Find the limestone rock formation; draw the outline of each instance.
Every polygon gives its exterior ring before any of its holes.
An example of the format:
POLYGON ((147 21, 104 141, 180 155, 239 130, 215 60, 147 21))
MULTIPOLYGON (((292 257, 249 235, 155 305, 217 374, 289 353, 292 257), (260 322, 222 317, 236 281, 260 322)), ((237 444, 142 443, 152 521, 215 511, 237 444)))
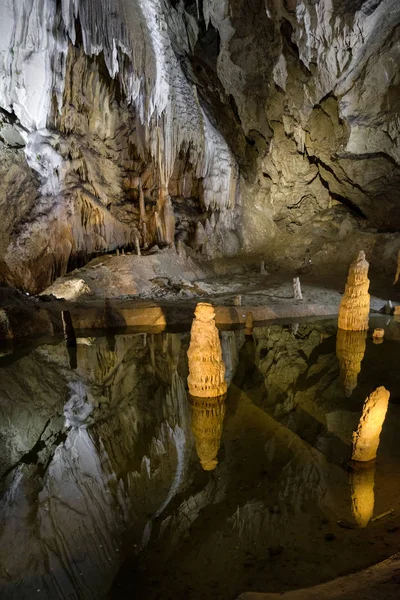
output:
POLYGON ((353 433, 352 444, 352 460, 366 462, 375 459, 379 445, 381 431, 384 422, 389 402, 390 392, 380 385, 367 399, 364 404, 361 418, 357 430, 353 433))
POLYGON ((357 384, 358 375, 361 369, 361 363, 364 357, 366 346, 367 331, 350 331, 338 328, 336 342, 336 353, 339 363, 341 379, 343 383, 346 397, 350 397, 357 384))
POLYGON ((369 264, 366 260, 364 251, 360 251, 357 257, 350 266, 349 272, 344 294, 340 303, 338 319, 338 327, 341 329, 354 331, 367 330, 370 305, 370 297, 368 292, 369 286, 368 272, 369 264))
POLYGON ((191 427, 195 438, 196 450, 198 456, 202 467, 206 472, 215 469, 218 463, 217 456, 220 447, 223 423, 225 412, 225 395, 214 398, 197 398, 190 395, 189 399, 192 409, 192 422, 191 427))
POLYGON ((136 244, 169 244, 179 235, 189 247, 199 245, 206 256, 237 254, 240 250, 260 253, 275 246, 288 252, 307 239, 303 229, 314 222, 317 230, 310 242, 318 244, 325 229, 319 218, 331 222, 340 204, 345 215, 338 235, 344 239, 351 229, 366 225, 392 231, 400 226, 397 197, 400 174, 398 79, 400 4, 395 0, 340 0, 288 0, 284 2, 254 0, 250 5, 242 0, 205 0, 201 2, 177 0, 10 0, 0 4, 0 65, 3 75, 0 85, 0 279, 31 292, 41 291, 60 276, 100 254, 136 244))
POLYGON ((221 345, 217 328, 215 322, 215 314, 212 305, 207 303, 198 303, 196 307, 195 314, 191 329, 190 345, 188 350, 189 368, 188 384, 190 394, 194 396, 207 398, 220 396, 226 393, 227 388, 227 384, 225 380, 225 366, 222 357, 221 345))

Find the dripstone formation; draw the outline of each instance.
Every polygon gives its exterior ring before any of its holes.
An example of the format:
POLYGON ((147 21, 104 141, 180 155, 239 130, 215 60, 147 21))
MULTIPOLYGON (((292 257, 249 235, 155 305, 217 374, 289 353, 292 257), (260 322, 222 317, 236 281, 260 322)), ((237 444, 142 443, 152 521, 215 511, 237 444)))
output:
POLYGON ((380 440, 380 435, 387 411, 390 393, 385 387, 380 386, 367 398, 364 404, 362 413, 357 430, 353 433, 352 444, 352 460, 365 462, 376 458, 380 440))
POLYGON ((212 305, 207 303, 199 303, 196 308, 195 313, 195 318, 192 323, 190 344, 188 352, 189 366, 188 386, 191 395, 199 397, 215 397, 223 395, 227 389, 227 384, 225 380, 225 366, 222 357, 222 351, 217 328, 215 322, 215 314, 212 305))
POLYGON ((369 264, 366 260, 364 251, 360 251, 356 260, 351 263, 344 294, 339 307, 338 326, 341 329, 355 331, 367 330, 370 305, 369 284, 368 274, 369 264))

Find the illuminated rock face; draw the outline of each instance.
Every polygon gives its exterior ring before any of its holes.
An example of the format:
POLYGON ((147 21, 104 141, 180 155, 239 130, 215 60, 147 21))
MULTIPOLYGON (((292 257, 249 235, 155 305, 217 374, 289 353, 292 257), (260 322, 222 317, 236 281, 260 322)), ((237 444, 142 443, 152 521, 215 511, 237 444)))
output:
POLYGON ((356 331, 364 330, 368 330, 368 319, 370 306, 369 283, 368 274, 369 264, 366 260, 364 251, 360 251, 356 260, 350 265, 349 272, 344 294, 339 308, 338 325, 340 329, 356 331))
POLYGON ((374 487, 375 463, 367 465, 357 465, 353 467, 350 477, 352 508, 352 513, 358 525, 362 528, 366 527, 373 515, 374 505, 374 487))
POLYGON ((196 308, 195 313, 195 318, 192 323, 190 344, 188 352, 189 366, 188 386, 191 395, 199 397, 215 397, 223 395, 227 389, 227 384, 224 379, 225 373, 225 366, 223 362, 221 346, 218 332, 215 322, 215 314, 212 305, 205 303, 199 303, 196 308))
POLYGON ((189 395, 189 401, 192 407, 192 429, 195 439, 196 449, 202 468, 207 471, 214 470, 218 463, 217 456, 220 445, 222 432, 223 422, 225 414, 225 395, 214 398, 200 398, 189 395))
POLYGON ((365 462, 373 459, 376 457, 380 439, 380 435, 387 411, 390 394, 391 393, 382 386, 380 386, 367 398, 364 404, 362 413, 357 430, 353 433, 352 444, 352 460, 365 462))
POLYGON ((336 343, 336 353, 339 363, 341 379, 343 383, 346 397, 350 397, 357 384, 358 375, 361 369, 361 363, 365 353, 367 331, 347 331, 342 329, 338 329, 336 343))

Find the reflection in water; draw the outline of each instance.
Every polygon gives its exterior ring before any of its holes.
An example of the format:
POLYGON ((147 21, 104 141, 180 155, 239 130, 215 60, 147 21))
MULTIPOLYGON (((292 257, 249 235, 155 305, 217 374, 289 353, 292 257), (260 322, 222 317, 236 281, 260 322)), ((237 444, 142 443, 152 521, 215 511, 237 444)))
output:
POLYGON ((207 471, 214 470, 218 463, 217 456, 220 447, 223 423, 225 412, 225 395, 214 398, 200 398, 189 395, 189 399, 192 409, 192 422, 191 426, 195 439, 196 449, 202 468, 207 471))
POLYGON ((224 394, 228 388, 224 378, 225 374, 225 366, 222 357, 221 345, 217 328, 215 322, 215 314, 212 305, 207 303, 199 303, 196 308, 191 330, 190 344, 188 352, 189 368, 188 384, 190 393, 196 397, 216 397, 224 394))
POLYGON ((388 407, 390 392, 380 385, 367 399, 364 404, 362 413, 357 430, 353 433, 352 442, 352 460, 366 462, 376 458, 377 452, 379 446, 381 430, 385 419, 388 407))
POLYGON ((333 323, 300 324, 294 337, 289 326, 254 327, 252 339, 245 342, 244 330, 221 332, 221 344, 230 388, 226 397, 187 397, 189 333, 117 334, 113 337, 77 337, 77 369, 71 370, 65 340, 53 340, 0 359, 0 470, 4 492, 0 502, 0 596, 6 600, 63 600, 67 597, 80 600, 182 598, 235 598, 245 590, 280 592, 288 587, 305 587, 386 557, 397 549, 395 537, 387 532, 388 526, 396 526, 400 509, 398 449, 399 405, 392 401, 381 440, 375 476, 375 510, 373 474, 353 468, 350 484, 347 464, 352 432, 358 427, 356 407, 376 385, 378 356, 386 352, 378 377, 396 399, 400 394, 400 375, 391 338, 379 349, 369 342, 363 365, 365 374, 349 404, 340 393, 333 323), (395 514, 364 528, 374 510, 380 514, 393 506, 395 514), (340 529, 337 520, 350 521, 352 513, 362 528, 340 529), (326 543, 326 534, 336 535, 335 544, 326 543), (127 571, 126 580, 119 569, 125 564, 127 571), (361 544, 364 552, 353 552, 361 544))
POLYGON ((352 506, 352 513, 359 527, 364 528, 366 527, 373 515, 375 498, 374 495, 375 461, 367 463, 353 463, 350 475, 351 494, 352 506))
POLYGON ((357 385, 357 381, 358 375, 361 369, 361 363, 364 357, 366 346, 367 331, 350 331, 339 329, 337 331, 336 352, 339 364, 341 377, 344 387, 346 397, 350 397, 357 385))

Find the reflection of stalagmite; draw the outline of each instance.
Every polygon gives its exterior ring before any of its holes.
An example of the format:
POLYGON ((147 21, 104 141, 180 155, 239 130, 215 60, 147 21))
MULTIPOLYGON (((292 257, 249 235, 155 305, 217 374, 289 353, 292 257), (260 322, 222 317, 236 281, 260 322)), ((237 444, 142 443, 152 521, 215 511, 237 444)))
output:
POLYGON ((220 445, 223 423, 225 412, 225 394, 216 398, 200 398, 189 395, 189 401, 192 407, 192 429, 195 439, 196 449, 202 468, 207 471, 213 470, 217 465, 217 456, 220 445))
POLYGON ((373 515, 374 505, 374 486, 375 462, 366 464, 354 463, 350 476, 352 507, 352 513, 357 523, 361 528, 366 527, 373 515))
POLYGON ((352 461, 370 461, 376 457, 380 439, 380 435, 387 411, 390 394, 391 393, 382 386, 380 386, 367 398, 364 404, 362 413, 357 430, 353 433, 352 444, 352 461))
POLYGON ((339 364, 341 377, 345 390, 346 397, 350 397, 357 384, 357 378, 361 368, 361 363, 363 359, 366 347, 366 341, 367 331, 347 331, 339 328, 337 332, 336 348, 336 352, 339 364))
POLYGON ((223 362, 221 346, 217 328, 215 324, 215 314, 212 305, 207 303, 199 303, 196 308, 195 313, 195 318, 192 323, 190 344, 188 352, 189 366, 189 372, 188 381, 189 391, 193 396, 204 397, 215 397, 226 393, 227 385, 224 378, 225 374, 225 366, 223 362))
POLYGON ((368 321, 370 305, 370 297, 368 292, 369 286, 368 272, 369 264, 366 260, 364 251, 360 251, 356 260, 350 265, 349 272, 344 294, 340 303, 338 319, 338 326, 340 329, 357 331, 368 329, 368 321))

